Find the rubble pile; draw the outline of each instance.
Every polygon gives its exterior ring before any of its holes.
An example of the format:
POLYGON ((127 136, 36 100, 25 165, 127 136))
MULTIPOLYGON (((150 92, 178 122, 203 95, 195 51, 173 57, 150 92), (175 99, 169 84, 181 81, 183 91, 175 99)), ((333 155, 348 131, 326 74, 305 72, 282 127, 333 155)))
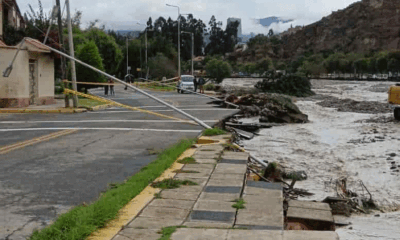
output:
POLYGON ((259 122, 278 123, 303 123, 308 122, 308 116, 302 113, 294 103, 293 103, 291 98, 284 95, 278 94, 273 94, 263 93, 258 95, 251 94, 247 94, 239 97, 233 94, 228 94, 224 97, 225 101, 231 102, 240 106, 242 116, 243 115, 247 118, 256 116, 260 116, 259 122))

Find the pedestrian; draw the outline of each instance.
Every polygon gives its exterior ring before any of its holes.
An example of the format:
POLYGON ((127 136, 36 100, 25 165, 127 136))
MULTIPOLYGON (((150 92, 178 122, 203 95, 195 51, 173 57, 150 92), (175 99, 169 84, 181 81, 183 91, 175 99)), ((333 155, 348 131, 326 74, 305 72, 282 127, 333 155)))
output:
POLYGON ((109 89, 108 80, 104 87, 105 92, 105 96, 108 96, 108 91, 109 89))
POLYGON ((200 93, 204 94, 204 86, 203 86, 205 83, 205 81, 201 76, 198 81, 199 89, 200 89, 200 93))
POLYGON ((194 88, 194 92, 197 92, 197 87, 198 83, 196 78, 195 76, 193 80, 194 88))
POLYGON ((114 81, 111 77, 109 80, 110 86, 110 95, 115 95, 114 86, 114 81))

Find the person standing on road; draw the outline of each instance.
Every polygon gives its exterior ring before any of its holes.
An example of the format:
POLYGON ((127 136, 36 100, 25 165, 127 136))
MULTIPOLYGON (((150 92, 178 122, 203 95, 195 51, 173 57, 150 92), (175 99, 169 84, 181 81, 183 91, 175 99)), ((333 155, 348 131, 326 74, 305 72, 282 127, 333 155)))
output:
POLYGON ((114 83, 113 79, 110 78, 109 80, 110 86, 110 94, 111 96, 115 95, 114 87, 114 83))
MULTIPOLYGON (((131 82, 132 84, 132 78, 130 74, 129 73, 126 77, 126 83, 130 84, 131 82)), ((124 90, 127 90, 127 86, 126 85, 124 90)))
POLYGON ((205 84, 205 81, 201 76, 198 81, 199 89, 200 89, 200 93, 204 94, 204 89, 203 85, 205 84))
POLYGON ((105 92, 105 96, 108 96, 109 85, 108 84, 109 80, 108 79, 104 87, 105 92))
POLYGON ((195 76, 193 80, 194 88, 194 92, 197 92, 197 87, 198 83, 196 78, 195 76))

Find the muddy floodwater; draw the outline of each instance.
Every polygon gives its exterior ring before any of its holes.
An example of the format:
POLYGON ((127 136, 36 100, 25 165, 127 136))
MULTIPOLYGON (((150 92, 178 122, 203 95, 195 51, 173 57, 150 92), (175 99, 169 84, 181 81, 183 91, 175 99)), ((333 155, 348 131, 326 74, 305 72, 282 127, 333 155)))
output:
POLYGON ((335 196, 334 181, 342 176, 347 178, 348 188, 360 193, 365 194, 360 186, 360 179, 371 193, 373 199, 381 210, 368 214, 353 214, 349 220, 352 224, 336 230, 341 239, 377 239, 381 240, 400 239, 400 123, 393 120, 392 111, 386 108, 388 87, 395 83, 385 82, 351 81, 312 80, 313 90, 317 95, 309 98, 299 98, 296 103, 302 112, 308 115, 310 122, 305 124, 290 124, 260 131, 260 135, 248 141, 243 142, 245 148, 258 157, 265 160, 279 162, 290 170, 304 170, 308 176, 307 180, 297 182, 295 187, 306 189, 316 195, 299 198, 299 200, 314 200, 321 201, 328 196, 335 196), (361 113, 358 108, 367 108, 366 113, 361 113), (327 101, 322 106, 317 103, 327 101), (339 106, 342 101, 346 106, 339 106), (357 103, 349 100, 361 102, 357 103))

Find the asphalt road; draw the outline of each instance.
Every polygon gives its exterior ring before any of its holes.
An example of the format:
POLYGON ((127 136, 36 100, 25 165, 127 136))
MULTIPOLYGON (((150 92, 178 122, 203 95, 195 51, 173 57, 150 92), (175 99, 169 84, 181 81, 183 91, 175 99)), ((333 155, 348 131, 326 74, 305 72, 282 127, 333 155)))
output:
MULTIPOLYGON (((174 144, 183 138, 192 138, 198 136, 203 127, 183 123, 140 112, 117 108, 113 108, 100 111, 75 114, 16 114, 0 115, 0 148, 66 129, 79 129, 76 132, 0 155, 0 239, 26 239, 34 229, 40 229, 51 223, 57 216, 74 206, 96 200, 102 191, 106 190, 110 183, 120 182, 133 175, 146 165, 155 159, 156 155, 149 155, 149 149, 162 150, 174 144)), ((221 108, 214 104, 208 104, 213 100, 192 94, 179 94, 175 92, 152 92, 158 97, 211 125, 238 110, 221 108)), ((186 118, 155 101, 130 90, 125 91, 117 85, 115 96, 109 98, 127 105, 138 107, 175 117, 186 118)), ((103 89, 94 89, 92 93, 104 96, 103 89)))

